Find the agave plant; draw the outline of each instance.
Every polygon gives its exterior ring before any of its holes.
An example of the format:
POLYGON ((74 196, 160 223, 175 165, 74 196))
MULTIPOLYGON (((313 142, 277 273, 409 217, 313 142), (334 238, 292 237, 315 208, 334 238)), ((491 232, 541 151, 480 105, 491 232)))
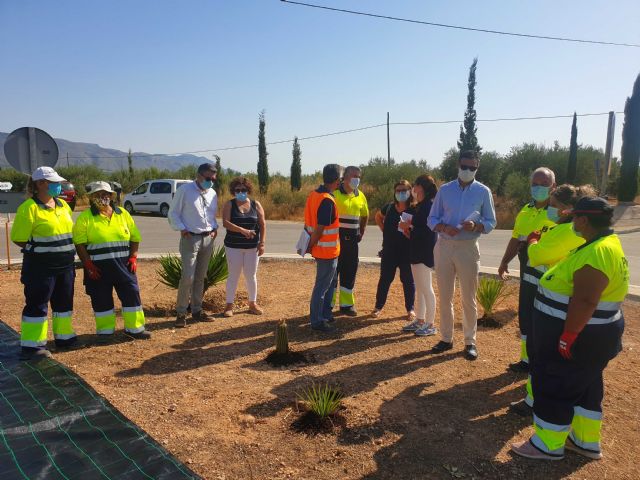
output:
POLYGON ((490 317, 493 313, 495 308, 504 297, 506 293, 506 282, 495 278, 487 277, 481 277, 478 286, 476 293, 477 300, 481 305, 483 307, 484 313, 483 317, 490 317))
POLYGON ((342 392, 336 387, 328 384, 320 385, 313 384, 298 394, 298 398, 307 404, 311 411, 313 411, 319 418, 323 419, 334 414, 340 408, 343 396, 342 392))
MULTIPOLYGON (((211 287, 225 280, 228 276, 228 269, 224 247, 215 247, 209 262, 207 272, 204 283, 204 291, 206 292, 211 287)), ((182 272, 182 262, 180 256, 172 254, 159 257, 160 267, 157 272, 160 277, 160 282, 174 289, 178 288, 180 279, 182 272)))

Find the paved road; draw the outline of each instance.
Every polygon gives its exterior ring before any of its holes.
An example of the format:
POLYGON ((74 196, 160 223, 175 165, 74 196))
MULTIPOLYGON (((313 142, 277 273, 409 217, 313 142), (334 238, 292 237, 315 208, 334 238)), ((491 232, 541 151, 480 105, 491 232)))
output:
MULTIPOLYGON (((138 214, 133 217, 141 232, 143 239, 140 250, 141 254, 152 254, 177 253, 178 239, 178 234, 170 229, 166 219, 157 216, 138 214)), ((266 253, 271 255, 288 254, 294 254, 294 246, 299 234, 301 227, 300 223, 281 221, 269 221, 266 253)), ((482 267, 498 267, 510 235, 510 231, 502 230, 496 230, 490 234, 481 236, 480 246, 482 267)), ((620 235, 630 265, 631 283, 636 286, 640 286, 640 232, 620 235)), ((382 235, 378 228, 374 225, 370 225, 363 240, 360 245, 360 256, 365 257, 376 257, 381 245, 382 235)), ((15 245, 11 245, 11 258, 16 260, 20 258, 19 250, 15 245)), ((2 264, 6 264, 6 248, 2 245, 0 259, 2 264)), ((219 238, 223 238, 225 229, 221 229, 219 238)), ((512 261, 512 268, 517 269, 517 263, 512 261)))

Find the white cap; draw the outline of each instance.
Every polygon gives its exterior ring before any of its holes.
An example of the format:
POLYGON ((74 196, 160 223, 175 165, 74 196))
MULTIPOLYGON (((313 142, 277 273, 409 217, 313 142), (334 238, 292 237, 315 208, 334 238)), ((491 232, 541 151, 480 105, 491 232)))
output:
POLYGON ((114 193, 114 192, 108 182, 102 181, 94 181, 96 182, 92 182, 87 185, 87 192, 91 194, 95 193, 99 191, 104 191, 110 193, 114 193))
POLYGON ((66 180, 57 173, 53 168, 47 166, 43 166, 37 168, 32 175, 32 180, 35 181, 41 180, 45 180, 56 183, 66 181, 66 180))

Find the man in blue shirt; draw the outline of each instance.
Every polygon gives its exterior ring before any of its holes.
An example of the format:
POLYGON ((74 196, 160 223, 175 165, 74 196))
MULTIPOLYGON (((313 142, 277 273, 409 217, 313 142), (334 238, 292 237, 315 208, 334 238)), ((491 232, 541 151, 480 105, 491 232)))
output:
POLYGON ((449 350, 453 347, 453 330, 454 322, 453 299, 456 275, 460 283, 463 312, 463 329, 465 341, 465 357, 469 360, 476 360, 478 355, 476 345, 477 315, 476 294, 480 261, 478 242, 480 234, 486 234, 495 228, 496 220, 492 194, 488 187, 474 180, 479 164, 479 159, 476 151, 465 151, 460 154, 458 178, 442 186, 436 196, 428 218, 428 226, 439 235, 434 251, 436 273, 439 292, 441 341, 432 349, 432 353, 439 353, 449 350))

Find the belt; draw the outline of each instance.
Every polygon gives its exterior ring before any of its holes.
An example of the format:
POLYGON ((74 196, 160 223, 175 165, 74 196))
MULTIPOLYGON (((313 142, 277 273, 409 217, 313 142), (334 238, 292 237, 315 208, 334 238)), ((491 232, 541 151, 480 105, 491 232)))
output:
POLYGON ((202 236, 209 235, 213 232, 211 231, 207 231, 205 232, 196 233, 192 232, 188 232, 193 236, 202 236))

